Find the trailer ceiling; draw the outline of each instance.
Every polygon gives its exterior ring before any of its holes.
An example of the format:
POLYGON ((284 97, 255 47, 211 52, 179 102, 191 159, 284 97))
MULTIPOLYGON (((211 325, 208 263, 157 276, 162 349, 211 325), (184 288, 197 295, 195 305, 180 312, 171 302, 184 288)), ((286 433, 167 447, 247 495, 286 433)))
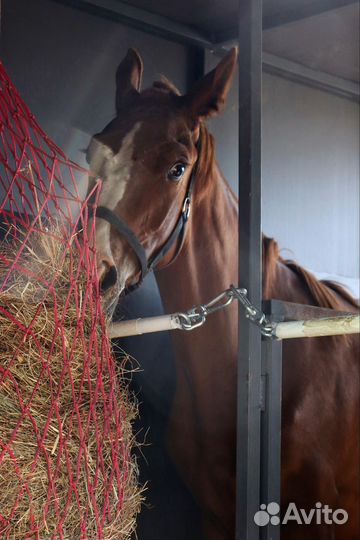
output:
MULTIPOLYGON (((297 71, 310 69, 312 73, 319 72, 320 78, 335 77, 343 85, 351 87, 350 93, 358 100, 359 92, 359 2, 352 0, 263 0, 263 51, 273 57, 294 64, 297 71)), ((51 0, 64 4, 161 36, 166 39, 218 50, 228 47, 237 41, 239 22, 239 8, 242 0, 51 0)))
MULTIPOLYGON (((182 1, 174 0, 125 0, 125 3, 168 18, 174 21, 191 26, 196 29, 205 32, 212 41, 219 41, 227 38, 237 32, 237 24, 240 0, 186 0, 182 1)), ((355 0, 264 0, 263 4, 264 26, 267 28, 303 18, 319 13, 354 3, 355 0)))
MULTIPOLYGON (((359 3, 352 0, 263 0, 264 51, 268 52, 317 70, 352 81, 359 82, 359 3)), ((186 25, 200 32, 214 43, 222 43, 237 39, 237 35, 240 1, 236 0, 127 0, 126 4, 163 16, 173 21, 186 25)), ((116 0, 122 4, 122 0, 116 0)))
POLYGON ((313 69, 355 82, 359 82, 359 4, 353 4, 339 9, 333 10, 288 24, 284 26, 265 31, 263 38, 263 46, 265 51, 313 69))

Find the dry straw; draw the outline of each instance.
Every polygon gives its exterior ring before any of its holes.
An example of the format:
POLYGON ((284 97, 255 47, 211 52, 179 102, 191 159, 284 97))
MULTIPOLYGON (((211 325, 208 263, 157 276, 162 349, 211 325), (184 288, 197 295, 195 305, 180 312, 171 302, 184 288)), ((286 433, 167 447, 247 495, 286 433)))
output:
MULTIPOLYGON (((132 424, 137 412, 124 383, 122 367, 117 368, 117 382, 112 379, 112 370, 102 362, 103 332, 100 324, 94 325, 86 273, 81 270, 74 283, 72 276, 76 254, 70 247, 64 256, 64 242, 57 230, 33 235, 35 240, 27 244, 0 296, 0 537, 16 539, 33 538, 59 538, 74 539, 87 538, 126 539, 134 530, 136 516, 140 508, 142 496, 138 483, 138 473, 132 450, 134 444, 132 424), (54 291, 48 283, 55 283, 54 291), (89 307, 82 309, 88 301, 89 307)), ((21 242, 1 244, 0 288, 16 258, 21 242)))

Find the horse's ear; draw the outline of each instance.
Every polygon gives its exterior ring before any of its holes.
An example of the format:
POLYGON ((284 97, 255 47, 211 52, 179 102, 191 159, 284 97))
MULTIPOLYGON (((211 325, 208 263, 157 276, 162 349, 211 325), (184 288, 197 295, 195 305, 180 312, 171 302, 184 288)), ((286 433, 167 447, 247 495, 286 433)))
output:
POLYGON ((228 54, 224 57, 214 69, 197 82, 190 92, 184 96, 185 105, 193 119, 198 118, 207 118, 216 114, 220 111, 226 100, 231 84, 237 62, 238 52, 238 48, 232 48, 228 54))
POLYGON ((138 95, 140 90, 143 70, 143 63, 141 58, 137 51, 131 48, 130 48, 125 57, 119 65, 116 72, 116 109, 118 112, 125 100, 132 95, 138 95))

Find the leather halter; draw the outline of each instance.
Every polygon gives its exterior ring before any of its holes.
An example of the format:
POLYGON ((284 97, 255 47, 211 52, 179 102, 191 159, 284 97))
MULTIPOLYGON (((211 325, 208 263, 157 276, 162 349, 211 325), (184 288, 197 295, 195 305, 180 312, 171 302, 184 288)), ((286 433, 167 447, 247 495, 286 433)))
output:
POLYGON ((169 238, 157 253, 148 259, 144 248, 134 232, 123 220, 107 207, 99 206, 96 209, 96 218, 100 218, 105 220, 119 232, 126 240, 136 255, 140 264, 141 270, 141 275, 139 281, 135 284, 130 286, 125 289, 125 295, 138 288, 147 274, 156 268, 161 259, 168 253, 178 239, 180 238, 179 246, 170 264, 175 261, 181 250, 184 239, 186 227, 190 214, 191 206, 191 200, 194 183, 197 172, 200 150, 200 142, 198 141, 197 145, 198 157, 192 171, 182 207, 181 214, 169 238))

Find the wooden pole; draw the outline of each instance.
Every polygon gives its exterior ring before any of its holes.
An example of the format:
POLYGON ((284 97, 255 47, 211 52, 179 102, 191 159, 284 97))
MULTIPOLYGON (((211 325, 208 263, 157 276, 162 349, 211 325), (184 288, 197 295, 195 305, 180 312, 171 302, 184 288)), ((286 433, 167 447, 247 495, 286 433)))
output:
POLYGON ((173 314, 171 315, 167 315, 145 318, 141 318, 114 323, 109 326, 108 335, 110 339, 145 334, 155 332, 165 331, 177 329, 181 329, 178 314, 173 314))
POLYGON ((347 316, 297 321, 283 322, 277 323, 274 330, 274 337, 281 339, 285 339, 309 337, 316 337, 338 335, 351 334, 360 332, 360 315, 354 315, 352 316, 347 316))
MULTIPOLYGON (((360 315, 348 315, 345 316, 285 322, 276 323, 274 327, 274 337, 278 339, 285 339, 309 337, 316 337, 360 333, 360 315)), ((108 334, 110 339, 163 331, 173 330, 182 328, 180 322, 180 315, 176 312, 175 314, 123 321, 111 324, 109 327, 108 334)))

